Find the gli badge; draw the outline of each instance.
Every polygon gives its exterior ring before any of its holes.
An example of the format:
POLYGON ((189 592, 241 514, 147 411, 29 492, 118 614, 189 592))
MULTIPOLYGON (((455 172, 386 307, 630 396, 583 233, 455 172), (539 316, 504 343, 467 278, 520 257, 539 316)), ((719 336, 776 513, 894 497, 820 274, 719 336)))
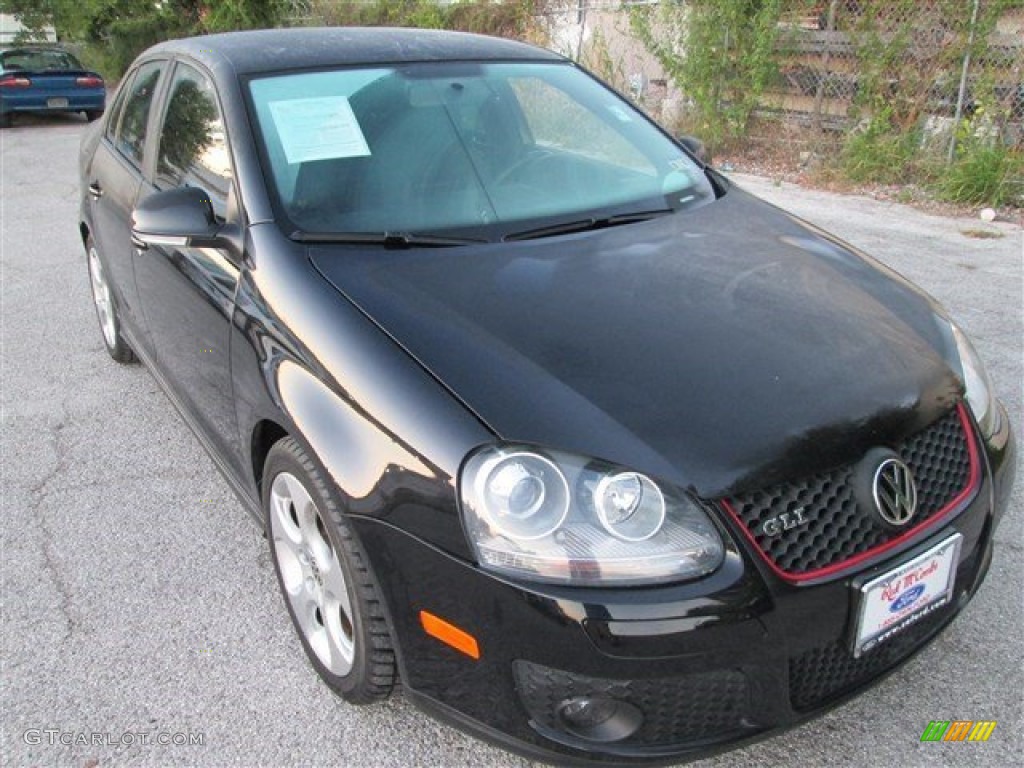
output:
POLYGON ((804 517, 805 507, 799 507, 791 511, 784 512, 774 517, 768 519, 762 524, 761 529, 762 534, 769 537, 775 537, 784 532, 807 525, 809 521, 804 517))

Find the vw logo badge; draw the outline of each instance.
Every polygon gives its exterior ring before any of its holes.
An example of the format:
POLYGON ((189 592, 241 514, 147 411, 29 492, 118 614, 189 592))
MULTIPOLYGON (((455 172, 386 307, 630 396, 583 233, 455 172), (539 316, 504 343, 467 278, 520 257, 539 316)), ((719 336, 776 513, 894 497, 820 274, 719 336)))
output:
POLYGON ((911 470, 905 463, 896 458, 888 458, 880 463, 875 472, 873 482, 873 497, 877 511, 882 520, 895 527, 905 526, 913 518, 917 505, 917 490, 911 470))

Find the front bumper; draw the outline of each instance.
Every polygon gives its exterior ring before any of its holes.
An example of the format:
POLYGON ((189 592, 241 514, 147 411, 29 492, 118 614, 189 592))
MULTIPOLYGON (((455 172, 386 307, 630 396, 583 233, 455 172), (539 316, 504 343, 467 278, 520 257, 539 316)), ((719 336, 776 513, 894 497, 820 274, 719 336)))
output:
POLYGON ((408 698, 435 715, 528 757, 561 764, 621 764, 674 762, 727 749, 791 727, 830 708, 880 679, 926 645, 969 601, 982 582, 991 560, 993 533, 1009 497, 1015 465, 1013 438, 1005 418, 1003 431, 986 445, 982 483, 962 511, 922 540, 887 555, 886 559, 842 578, 811 585, 794 585, 777 578, 756 555, 731 543, 724 564, 714 575, 694 583, 653 588, 587 589, 515 584, 498 578, 441 551, 378 519, 352 518, 383 589, 398 644, 400 669, 408 698), (854 605, 852 582, 884 573, 955 533, 963 535, 952 601, 856 660, 850 650, 854 605), (599 742, 571 734, 557 713, 564 701, 583 695, 624 700, 643 714, 642 726, 622 741, 599 742), (430 611, 475 636, 481 656, 477 661, 426 635, 419 621, 420 610, 430 611))

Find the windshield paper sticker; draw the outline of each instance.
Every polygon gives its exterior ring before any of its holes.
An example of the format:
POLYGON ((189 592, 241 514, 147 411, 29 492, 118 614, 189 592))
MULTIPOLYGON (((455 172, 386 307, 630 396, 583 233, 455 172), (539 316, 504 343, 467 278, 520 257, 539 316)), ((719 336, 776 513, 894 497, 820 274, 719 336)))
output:
POLYGON ((288 163, 293 164, 317 160, 366 156, 371 154, 365 138, 347 99, 342 97, 334 96, 275 101, 268 104, 281 141, 288 163))

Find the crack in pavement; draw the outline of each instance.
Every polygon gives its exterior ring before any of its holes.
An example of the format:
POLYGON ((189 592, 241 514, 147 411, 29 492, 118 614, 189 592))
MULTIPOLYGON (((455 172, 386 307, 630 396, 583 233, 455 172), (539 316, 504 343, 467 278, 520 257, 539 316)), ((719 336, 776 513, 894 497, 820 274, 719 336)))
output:
POLYGON ((50 429, 50 442, 56 455, 56 461, 50 470, 34 485, 29 489, 30 501, 28 511, 37 524, 41 534, 41 551, 43 558, 43 570, 48 574, 59 597, 59 609, 66 625, 66 632, 61 642, 67 642, 78 628, 79 623, 75 618, 73 609, 74 593, 70 582, 66 577, 60 564, 60 560, 53 546, 54 536, 43 510, 43 504, 51 491, 47 488, 67 467, 67 457, 70 447, 62 437, 65 419, 62 412, 60 421, 50 429))

